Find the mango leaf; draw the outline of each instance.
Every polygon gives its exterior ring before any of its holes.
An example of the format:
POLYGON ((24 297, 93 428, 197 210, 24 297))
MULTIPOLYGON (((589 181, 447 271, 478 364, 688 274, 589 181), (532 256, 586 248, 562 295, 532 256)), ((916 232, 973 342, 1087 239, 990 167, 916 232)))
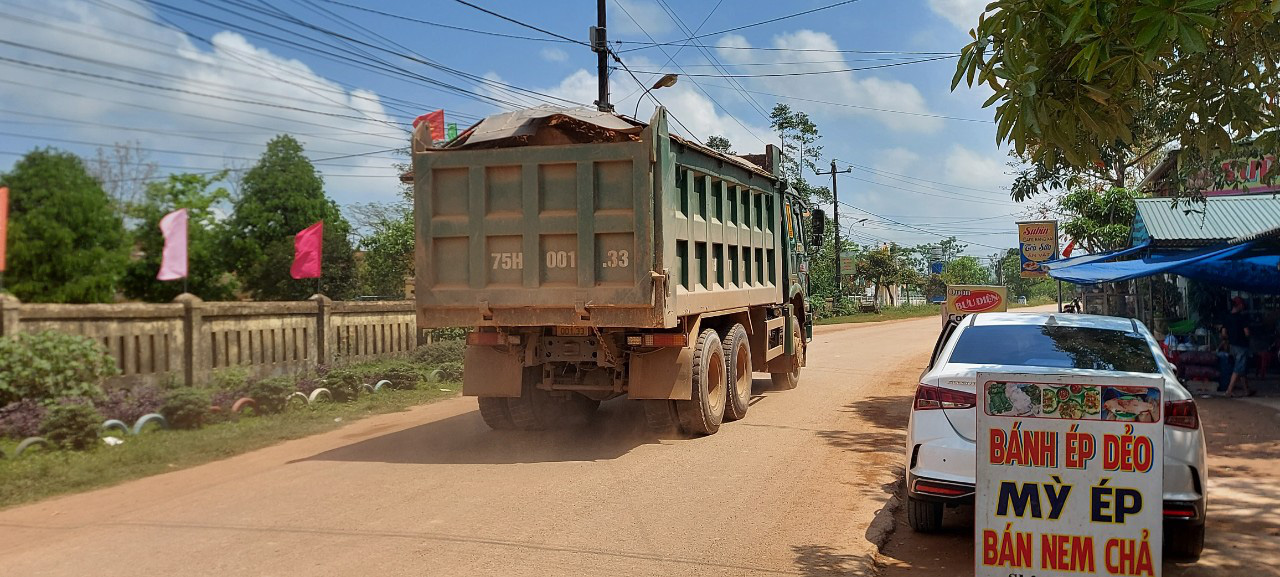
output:
POLYGON ((1193 27, 1184 25, 1178 28, 1181 44, 1184 49, 1193 53, 1204 53, 1207 49, 1204 39, 1200 32, 1193 27))
POLYGON ((1144 26, 1135 39, 1135 44, 1140 47, 1149 47, 1158 36, 1162 35, 1165 27, 1165 20, 1155 20, 1144 26))

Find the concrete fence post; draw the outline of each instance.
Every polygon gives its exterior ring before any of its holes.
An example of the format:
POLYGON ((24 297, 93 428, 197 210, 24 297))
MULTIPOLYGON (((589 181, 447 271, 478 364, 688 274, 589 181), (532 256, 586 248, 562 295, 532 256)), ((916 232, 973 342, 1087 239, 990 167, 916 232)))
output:
POLYGON ((203 356, 199 354, 203 347, 201 335, 202 330, 203 301, 198 297, 189 293, 184 293, 174 298, 175 302, 183 305, 182 327, 183 341, 182 360, 184 385, 189 387, 197 385, 197 380, 204 375, 203 356))
POLYGON ((332 325, 332 300, 321 294, 316 294, 308 299, 317 303, 316 332, 316 364, 321 365, 329 365, 334 361, 335 347, 334 341, 335 337, 332 325))
POLYGON ((21 301, 16 297, 10 294, 0 293, 0 336, 9 336, 16 335, 20 330, 20 311, 21 301))

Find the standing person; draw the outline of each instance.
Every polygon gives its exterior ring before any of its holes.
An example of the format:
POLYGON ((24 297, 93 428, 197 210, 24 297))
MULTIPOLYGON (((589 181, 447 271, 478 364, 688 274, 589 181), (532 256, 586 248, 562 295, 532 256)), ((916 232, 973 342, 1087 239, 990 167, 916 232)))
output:
POLYGON ((1246 371, 1248 362, 1249 340, 1250 333, 1244 313, 1245 305, 1243 299, 1237 296, 1232 299, 1232 307, 1223 328, 1224 335, 1230 347, 1230 351, 1234 358, 1232 373, 1226 392, 1226 397, 1232 397, 1236 384, 1240 384, 1244 395, 1252 395, 1249 389, 1246 371))

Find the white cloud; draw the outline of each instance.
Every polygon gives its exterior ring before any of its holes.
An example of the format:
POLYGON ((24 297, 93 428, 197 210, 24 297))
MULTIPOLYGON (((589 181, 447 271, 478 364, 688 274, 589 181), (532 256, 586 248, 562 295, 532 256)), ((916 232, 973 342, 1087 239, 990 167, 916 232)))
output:
MULTIPOLYGON (((665 106, 673 117, 669 124, 673 132, 705 141, 709 135, 726 136, 738 152, 762 152, 766 142, 773 142, 770 128, 744 121, 742 115, 735 115, 736 120, 699 91, 692 82, 681 80, 674 86, 653 91, 652 95, 665 106)), ((654 99, 645 95, 645 86, 638 85, 625 71, 612 74, 610 83, 611 102, 618 113, 635 116, 643 121, 649 121, 656 107, 654 99)), ((598 94, 597 76, 583 68, 562 79, 556 86, 536 89, 537 91, 591 106, 598 94)), ((655 64, 641 57, 628 59, 628 66, 635 70, 650 70, 656 68, 655 64)), ((491 72, 489 78, 497 79, 491 72)))
POLYGON ((662 9, 657 3, 650 0, 612 0, 613 6, 609 7, 610 14, 609 27, 611 40, 620 39, 622 35, 633 36, 638 35, 643 37, 646 33, 656 37, 667 33, 674 29, 674 22, 662 9))
POLYGON ((989 0, 929 0, 929 6, 934 13, 949 21, 952 25, 961 30, 967 32, 976 26, 980 14, 984 12, 989 0))
POLYGON ((957 144, 952 146, 944 161, 943 168, 943 181, 967 187, 993 191, 1006 190, 1010 185, 1014 177, 1006 174, 1009 170, 1002 156, 990 154, 984 155, 957 144))
MULTIPOLYGON (((750 62, 778 62, 777 66, 751 68, 752 73, 762 74, 785 73, 793 75, 739 79, 751 89, 776 94, 800 96, 808 99, 843 104, 847 106, 803 102, 803 108, 812 114, 820 110, 824 116, 840 118, 870 117, 894 130, 931 133, 942 129, 942 121, 936 118, 880 112, 871 108, 922 114, 931 113, 920 91, 910 83, 878 77, 869 72, 831 72, 857 67, 830 52, 815 52, 811 50, 839 51, 839 46, 829 34, 807 30, 777 35, 771 47, 793 50, 810 50, 806 52, 786 52, 782 51, 763 53, 734 49, 751 46, 743 36, 728 35, 719 40, 717 53, 720 59, 728 64, 750 62), (823 72, 810 75, 794 75, 798 72, 823 72)), ((712 80, 708 83, 724 86, 727 80, 712 80)))
POLYGON ((545 60, 551 62, 563 62, 568 59, 568 55, 563 49, 552 47, 545 47, 540 52, 540 56, 545 60))
MULTIPOLYGON (((178 168, 162 167, 162 172, 201 171, 254 164, 269 139, 282 132, 295 135, 306 147, 311 159, 364 153, 406 145, 408 137, 385 110, 378 95, 366 90, 348 89, 316 73, 300 61, 280 57, 229 31, 211 36, 212 46, 199 46, 178 30, 149 21, 153 13, 146 4, 130 2, 126 10, 146 17, 136 18, 76 0, 20 0, 17 11, 48 26, 0 18, 0 37, 18 43, 118 65, 109 66, 28 49, 6 49, 8 57, 45 65, 90 72, 159 87, 151 88, 0 63, 0 109, 63 118, 51 125, 23 128, 29 134, 107 144, 130 140, 155 151, 151 160, 178 168), (109 127, 100 124, 138 128, 141 132, 109 127), (124 44, 146 47, 144 51, 124 44)), ((395 199, 398 185, 389 152, 370 156, 356 156, 319 164, 330 195, 340 202, 395 199)), ((91 156, 94 146, 52 144, 91 156)))

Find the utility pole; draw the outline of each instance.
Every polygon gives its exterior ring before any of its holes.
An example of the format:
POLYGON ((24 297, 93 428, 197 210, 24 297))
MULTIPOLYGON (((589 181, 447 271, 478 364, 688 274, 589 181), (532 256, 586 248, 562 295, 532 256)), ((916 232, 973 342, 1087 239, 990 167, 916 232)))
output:
POLYGON ((609 54, 606 25, 606 0, 597 0, 597 11, 598 21, 597 26, 590 28, 590 42, 592 51, 596 52, 598 56, 598 97, 596 104, 599 111, 606 112, 611 112, 615 109, 609 102, 608 73, 608 58, 609 54))
POLYGON ((836 161, 832 159, 830 172, 815 172, 816 175, 831 175, 832 179, 833 211, 835 251, 836 304, 838 305, 843 293, 842 278, 842 245, 840 239, 839 208, 839 203, 837 191, 837 173, 851 173, 852 167, 841 170, 836 170, 836 161))

